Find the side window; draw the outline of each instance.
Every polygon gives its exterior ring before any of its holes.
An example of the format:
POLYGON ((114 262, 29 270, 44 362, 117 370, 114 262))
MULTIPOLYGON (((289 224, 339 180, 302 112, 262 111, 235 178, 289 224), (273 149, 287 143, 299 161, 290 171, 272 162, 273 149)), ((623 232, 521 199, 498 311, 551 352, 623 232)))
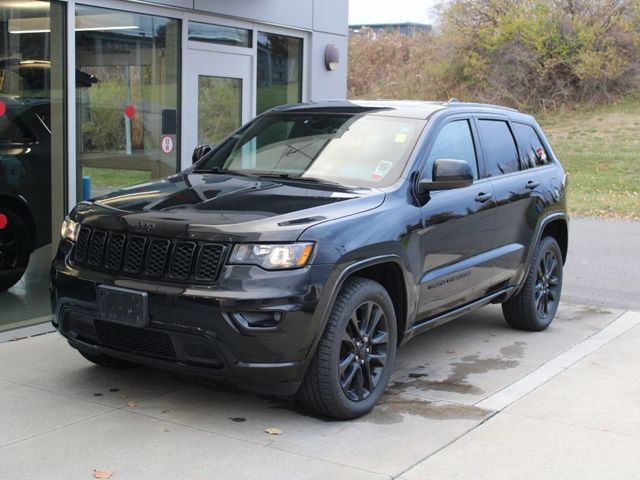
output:
POLYGON ((474 175, 474 179, 478 179, 478 171, 475 148, 468 120, 457 120, 446 124, 440 131, 435 140, 427 160, 426 169, 426 174, 430 178, 432 173, 435 160, 445 158, 449 159, 466 160, 470 165, 474 175))
POLYGON ((518 142, 521 159, 520 169, 522 170, 545 165, 549 163, 549 157, 536 131, 532 126, 518 123, 514 123, 513 126, 518 142))
POLYGON ((482 140, 482 144, 484 153, 484 161, 488 176, 496 176, 518 171, 519 167, 518 155, 513 136, 507 122, 498 120, 479 120, 479 133, 482 140))

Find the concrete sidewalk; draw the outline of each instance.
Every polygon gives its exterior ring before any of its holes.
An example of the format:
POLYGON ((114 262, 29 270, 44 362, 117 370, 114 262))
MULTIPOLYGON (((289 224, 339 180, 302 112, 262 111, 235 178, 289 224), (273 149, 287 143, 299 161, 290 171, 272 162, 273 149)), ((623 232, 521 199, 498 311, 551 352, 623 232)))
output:
POLYGON ((640 416, 636 372, 640 366, 640 314, 563 304, 552 327, 539 334, 514 331, 505 326, 498 307, 491 306, 419 337, 400 350, 392 383, 381 404, 369 415, 352 422, 330 422, 308 416, 287 401, 257 397, 216 382, 142 368, 128 371, 110 371, 88 364, 55 333, 0 345, 0 480, 61 479, 91 479, 93 468, 113 470, 113 480, 159 479, 296 478, 404 478, 408 479, 445 478, 640 478, 637 455, 640 450, 640 416), (264 432, 269 426, 281 429, 282 435, 270 436, 264 432))

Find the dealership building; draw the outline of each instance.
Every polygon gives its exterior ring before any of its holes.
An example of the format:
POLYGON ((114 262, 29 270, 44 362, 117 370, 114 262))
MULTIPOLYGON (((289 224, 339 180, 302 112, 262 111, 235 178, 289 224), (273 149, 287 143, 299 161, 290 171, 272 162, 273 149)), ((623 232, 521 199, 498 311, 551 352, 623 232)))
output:
MULTIPOLYGON (((215 143, 256 115, 276 105, 325 98, 346 98, 347 21, 348 0, 161 0, 147 1, 103 0, 64 1, 2 0, 0 6, 0 227, 13 219, 2 215, 3 208, 22 216, 32 233, 35 250, 23 278, 0 295, 0 340, 11 334, 10 329, 29 326, 33 333, 45 328, 50 318, 48 282, 49 265, 65 213, 82 199, 174 173, 191 165, 194 146, 215 143)), ((0 266, 2 262, 2 233, 0 229, 0 266)))

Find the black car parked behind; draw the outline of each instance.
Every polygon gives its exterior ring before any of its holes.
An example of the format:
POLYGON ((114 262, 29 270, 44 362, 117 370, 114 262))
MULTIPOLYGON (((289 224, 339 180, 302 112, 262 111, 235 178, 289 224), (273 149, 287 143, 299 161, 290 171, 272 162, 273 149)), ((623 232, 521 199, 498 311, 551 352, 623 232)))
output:
POLYGON ((78 205, 63 225, 63 236, 52 270, 54 325, 81 354, 96 364, 119 367, 141 364, 230 379, 252 390, 280 394, 296 394, 303 405, 319 414, 342 419, 358 417, 372 409, 388 382, 397 348, 414 335, 489 303, 502 303, 506 322, 519 329, 542 330, 552 322, 560 299, 563 266, 567 253, 566 175, 534 118, 510 109, 457 102, 323 102, 280 107, 257 117, 218 145, 186 171, 154 183, 131 187, 78 205))

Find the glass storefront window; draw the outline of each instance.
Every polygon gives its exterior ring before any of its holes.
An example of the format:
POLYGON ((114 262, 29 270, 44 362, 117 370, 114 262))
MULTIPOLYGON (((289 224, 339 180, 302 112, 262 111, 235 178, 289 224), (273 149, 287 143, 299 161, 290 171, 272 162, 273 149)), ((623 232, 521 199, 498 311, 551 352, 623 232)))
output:
POLYGON ((250 48, 252 45, 252 31, 246 29, 219 25, 207 24, 196 22, 189 22, 188 27, 188 39, 192 41, 196 41, 208 43, 245 47, 250 48))
MULTIPOLYGON (((124 186, 176 173, 179 158, 178 145, 180 52, 181 46, 180 22, 174 19, 86 6, 76 5, 76 64, 84 86, 77 89, 77 108, 76 129, 77 135, 78 191, 83 192, 81 177, 85 177, 84 185, 90 184, 91 196, 96 196, 124 186)), ((84 196, 89 195, 85 188, 84 196)))
POLYGON ((258 36, 257 97, 257 110, 258 114, 272 107, 284 104, 301 102, 302 96, 302 63, 303 39, 270 33, 259 32, 258 36))
POLYGON ((59 228, 64 214, 64 107, 63 100, 64 72, 65 6, 63 2, 26 0, 18 2, 0 2, 0 330, 46 321, 51 317, 48 288, 48 271, 52 254, 52 240, 57 246, 59 228))
POLYGON ((241 126, 242 110, 242 79, 198 75, 198 145, 209 144, 216 145, 229 134, 241 126))

